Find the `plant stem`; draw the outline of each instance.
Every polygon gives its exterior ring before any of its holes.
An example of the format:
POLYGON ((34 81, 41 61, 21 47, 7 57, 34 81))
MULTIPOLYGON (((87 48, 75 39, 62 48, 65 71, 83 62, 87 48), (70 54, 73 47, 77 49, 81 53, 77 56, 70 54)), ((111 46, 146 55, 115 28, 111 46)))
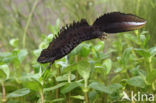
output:
MULTIPOLYGON (((76 80, 79 80, 79 74, 80 73, 76 72, 76 80)), ((79 59, 77 55, 75 57, 75 63, 78 63, 78 59, 79 59)))
POLYGON ((137 2, 136 13, 138 16, 139 12, 140 4, 140 0, 137 0, 137 2))
MULTIPOLYGON (((68 75, 68 83, 71 83, 71 72, 69 72, 68 75)), ((70 100, 71 92, 69 92, 68 95, 68 103, 71 103, 71 98, 70 100)))
POLYGON ((34 11, 37 6, 39 0, 36 0, 33 5, 32 9, 28 17, 28 19, 26 23, 26 25, 24 29, 23 42, 23 48, 25 48, 26 36, 28 28, 30 24, 31 19, 34 11))
MULTIPOLYGON (((57 88, 56 91, 56 99, 60 98, 59 97, 59 88, 57 88)), ((57 70, 57 74, 59 77, 60 73, 60 68, 58 68, 57 70)), ((57 83, 56 82, 56 84, 57 84, 57 83)))
POLYGON ((151 73, 153 69, 152 64, 152 57, 150 57, 148 61, 149 63, 149 69, 151 73))
POLYGON ((85 99, 86 103, 90 103, 89 102, 88 92, 85 92, 85 99))
POLYGON ((56 99, 60 98, 59 97, 59 88, 57 88, 56 91, 56 99))
MULTIPOLYGON (((151 73, 153 69, 152 64, 152 57, 150 57, 148 61, 149 63, 149 69, 151 73)), ((155 82, 153 82, 152 84, 152 88, 155 92, 156 89, 155 86, 155 82)))
POLYGON ((152 83, 152 88, 155 92, 156 89, 155 84, 156 81, 152 83))
POLYGON ((88 103, 89 103, 88 90, 88 81, 89 80, 85 79, 85 83, 84 87, 85 89, 84 93, 85 97, 85 102, 88 103))
POLYGON ((85 79, 85 88, 89 87, 88 86, 88 81, 89 80, 85 79))
POLYGON ((68 83, 71 83, 71 72, 69 72, 68 75, 68 83))
POLYGON ((66 103, 71 103, 71 98, 70 100, 71 92, 69 92, 68 95, 68 101, 67 99, 68 102, 66 103))
POLYGON ((40 93, 41 99, 41 103, 44 103, 44 98, 43 89, 40 93))
POLYGON ((7 99, 6 98, 6 92, 4 82, 1 83, 2 87, 2 103, 6 103, 7 99))

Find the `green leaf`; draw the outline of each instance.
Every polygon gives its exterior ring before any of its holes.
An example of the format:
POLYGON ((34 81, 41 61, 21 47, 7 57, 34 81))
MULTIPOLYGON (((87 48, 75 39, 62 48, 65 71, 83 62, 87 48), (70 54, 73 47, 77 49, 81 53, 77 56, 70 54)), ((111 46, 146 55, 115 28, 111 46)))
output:
POLYGON ((98 50, 99 57, 98 60, 100 57, 100 60, 104 60, 110 57, 111 53, 115 51, 112 49, 108 50, 105 54, 103 51, 99 52, 98 50))
POLYGON ((48 42, 41 42, 39 46, 39 50, 40 48, 41 50, 48 47, 48 42))
POLYGON ((106 86, 103 84, 96 82, 92 82, 89 86, 89 87, 99 91, 102 92, 109 94, 111 94, 112 93, 110 89, 106 86))
POLYGON ((66 100, 63 98, 59 98, 55 99, 48 103, 55 103, 56 101, 56 103, 66 100))
POLYGON ((84 100, 84 96, 78 95, 74 96, 71 96, 71 98, 75 99, 84 100))
POLYGON ((9 78, 10 71, 8 65, 4 64, 5 65, 0 65, 0 81, 4 81, 9 78))
POLYGON ((14 60, 15 57, 12 53, 8 52, 0 52, 0 62, 8 63, 9 62, 13 60, 14 60))
POLYGON ((134 49, 137 53, 137 54, 143 57, 149 57, 150 55, 149 51, 148 51, 144 49, 136 48, 134 49))
POLYGON ((21 82, 23 82, 23 86, 32 90, 37 91, 41 91, 42 90, 42 86, 40 82, 37 80, 33 78, 28 78, 30 79, 27 79, 23 81, 21 82))
POLYGON ((35 80, 33 79, 38 80, 39 80, 42 75, 41 69, 41 67, 39 72, 35 74, 31 73, 27 73, 26 75, 21 76, 20 80, 24 82, 27 81, 31 81, 32 79, 35 80))
POLYGON ((39 56, 42 50, 41 49, 37 49, 33 51, 33 56, 34 54, 37 58, 39 56))
POLYGON ((0 52, 0 58, 4 58, 10 56, 12 54, 9 52, 0 52))
POLYGON ((97 43, 93 48, 97 51, 98 51, 98 52, 103 50, 104 48, 104 41, 98 41, 98 45, 97 43))
MULTIPOLYGON (((41 74, 39 78, 45 81, 54 76, 53 73, 55 74, 56 72, 55 71, 51 72, 50 73, 50 69, 46 69, 42 72, 41 73, 41 74)), ((38 68, 37 67, 37 69, 38 69, 38 68)), ((41 70, 40 69, 40 71, 41 71, 41 70)))
POLYGON ((20 50, 18 54, 18 59, 20 62, 21 63, 27 55, 28 53, 26 49, 22 49, 24 50, 20 50))
POLYGON ((62 71, 65 73, 71 72, 76 70, 77 66, 77 64, 71 64, 73 65, 69 65, 62 71))
POLYGON ((52 34, 50 34, 47 36, 48 42, 51 42, 54 37, 54 35, 52 34))
POLYGON ((140 41, 143 43, 145 43, 146 39, 145 35, 140 35, 140 41))
POLYGON ((89 95, 90 101, 92 101, 98 96, 98 92, 95 90, 91 90, 88 95, 89 95))
MULTIPOLYGON (((65 75, 56 77, 56 81, 60 81, 58 82, 63 81, 67 81, 68 79, 68 74, 63 74, 65 75)), ((75 79, 75 75, 73 74, 71 74, 70 77, 71 80, 74 80, 75 79)))
POLYGON ((59 27, 60 25, 60 19, 58 17, 56 21, 56 26, 59 27))
POLYGON ((0 71, 0 82, 2 82, 6 80, 7 76, 3 70, 1 68, 0 71))
POLYGON ((121 59, 122 64, 125 65, 128 63, 130 55, 131 54, 132 48, 126 48, 124 51, 122 56, 121 59))
POLYGON ((140 41, 138 41, 137 37, 134 35, 127 33, 123 36, 126 38, 126 39, 131 41, 137 44, 140 44, 140 41))
POLYGON ((67 84, 67 82, 64 82, 60 83, 52 87, 46 88, 45 87, 43 91, 45 92, 54 90, 58 88, 60 88, 67 84))
POLYGON ((117 83, 107 86, 112 92, 114 92, 121 89, 123 86, 121 84, 117 83))
POLYGON ((150 83, 154 82, 156 79, 156 70, 155 69, 153 70, 149 73, 148 74, 146 80, 150 83))
POLYGON ((22 88, 24 89, 19 89, 8 94, 7 97, 8 98, 15 98, 19 97, 24 96, 30 93, 30 90, 26 88, 22 88))
POLYGON ((70 82, 72 83, 68 83, 62 90, 61 88, 61 93, 64 94, 65 94, 71 91, 77 87, 79 87, 81 84, 77 82, 70 82))
POLYGON ((104 61, 104 65, 106 68, 106 74, 108 75, 109 74, 112 67, 112 63, 111 59, 108 59, 104 61))
POLYGON ((154 57, 156 54, 156 46, 149 49, 149 51, 151 56, 154 57))
POLYGON ((53 26, 49 25, 49 28, 52 34, 58 34, 59 30, 59 27, 60 21, 58 18, 56 21, 56 26, 53 26))
POLYGON ((143 79, 139 76, 135 76, 137 77, 133 77, 128 80, 127 81, 128 84, 132 86, 143 88, 145 87, 145 83, 143 79))
POLYGON ((86 61, 83 61, 79 62, 79 64, 77 66, 78 73, 83 77, 83 79, 87 80, 89 78, 90 74, 90 64, 86 61))
POLYGON ((17 39, 13 38, 15 39, 11 39, 9 42, 11 46, 16 47, 18 46, 19 42, 20 41, 16 38, 17 39))
POLYGON ((103 84, 96 82, 92 82, 89 86, 89 87, 99 91, 102 92, 109 94, 112 94, 113 92, 117 92, 116 91, 121 89, 122 87, 122 85, 117 83, 107 86, 106 86, 103 84))
POLYGON ((55 64, 56 66, 60 66, 64 68, 68 66, 67 60, 67 56, 64 57, 56 61, 55 64))
POLYGON ((84 44, 81 46, 80 55, 80 56, 85 57, 89 55, 90 51, 90 45, 88 44, 84 44))
POLYGON ((80 53, 82 46, 83 48, 83 43, 81 43, 81 44, 74 48, 75 49, 71 51, 70 55, 72 56, 80 53))

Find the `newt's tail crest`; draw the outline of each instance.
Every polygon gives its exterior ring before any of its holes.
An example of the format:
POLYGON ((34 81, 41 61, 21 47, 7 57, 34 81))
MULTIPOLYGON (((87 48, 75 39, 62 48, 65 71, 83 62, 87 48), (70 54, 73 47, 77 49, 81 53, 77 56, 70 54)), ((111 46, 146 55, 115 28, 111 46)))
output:
POLYGON ((93 26, 97 26, 100 30, 101 31, 108 33, 113 33, 124 32, 138 29, 143 27, 146 23, 147 22, 143 19, 134 15, 130 14, 125 14, 118 12, 113 12, 111 13, 105 14, 97 19, 96 20, 93 24, 93 26))

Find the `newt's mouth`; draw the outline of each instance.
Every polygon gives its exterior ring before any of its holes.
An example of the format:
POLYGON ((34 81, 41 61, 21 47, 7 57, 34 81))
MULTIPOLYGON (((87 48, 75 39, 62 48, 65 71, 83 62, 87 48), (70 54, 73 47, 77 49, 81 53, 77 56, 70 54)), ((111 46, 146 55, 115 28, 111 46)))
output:
POLYGON ((40 63, 44 63, 53 62, 55 60, 54 57, 49 58, 45 57, 40 57, 36 60, 40 63))

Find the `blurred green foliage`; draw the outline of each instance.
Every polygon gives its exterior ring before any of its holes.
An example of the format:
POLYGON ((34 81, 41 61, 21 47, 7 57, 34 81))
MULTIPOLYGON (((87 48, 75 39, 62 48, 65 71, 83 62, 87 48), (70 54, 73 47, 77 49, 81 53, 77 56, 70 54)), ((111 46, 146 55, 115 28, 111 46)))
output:
MULTIPOLYGON (((25 0, 21 1, 17 0, 13 1, 10 0, 0 1, 0 48, 0 82, 1 86, 0 93, 0 102, 5 103, 52 103, 56 102, 61 103, 78 103, 82 102, 99 103, 120 103, 123 96, 123 91, 130 95, 131 91, 136 92, 156 94, 156 44, 155 37, 156 27, 156 22, 155 18, 156 14, 154 12, 156 8, 156 1, 154 0, 146 1, 148 0, 47 0, 43 1, 39 0, 34 1, 32 0, 25 0), (59 31, 62 25, 80 20, 82 18, 86 18, 90 24, 99 16, 106 12, 110 12, 111 11, 121 11, 135 14, 146 19, 148 23, 144 29, 138 30, 131 32, 122 33, 115 35, 110 35, 107 40, 101 41, 97 39, 84 42, 77 47, 68 55, 54 63, 50 69, 46 69, 48 64, 39 64, 36 60, 42 49, 47 47, 51 41, 59 31)), ((147 103, 145 100, 141 103, 147 103)), ((125 103, 129 101, 122 101, 125 103)))

